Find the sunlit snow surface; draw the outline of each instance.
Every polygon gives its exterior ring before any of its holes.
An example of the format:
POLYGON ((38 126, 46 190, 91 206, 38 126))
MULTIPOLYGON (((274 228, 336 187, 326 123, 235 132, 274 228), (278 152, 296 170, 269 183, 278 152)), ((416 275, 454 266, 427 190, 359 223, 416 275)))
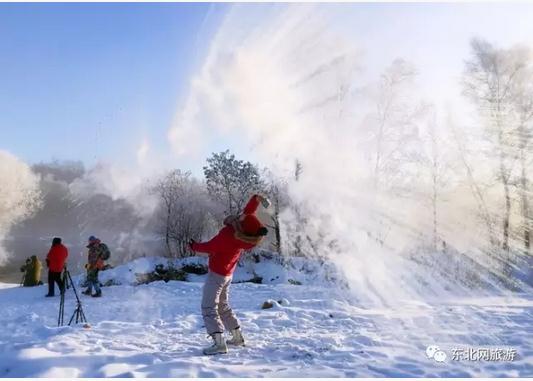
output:
MULTIPOLYGON (((317 287, 282 284, 264 285, 245 283, 232 285, 232 303, 241 320, 248 344, 246 348, 233 349, 226 355, 207 357, 201 355, 201 347, 208 343, 199 311, 202 276, 194 282, 158 282, 139 286, 123 285, 103 288, 104 298, 98 299, 83 296, 83 307, 93 328, 71 327, 56 328, 59 297, 45 299, 46 286, 30 288, 0 286, 0 377, 260 377, 282 377, 445 376, 449 377, 490 376, 533 377, 533 299, 531 295, 519 294, 509 297, 445 300, 431 304, 413 301, 398 304, 390 308, 365 308, 346 298, 345 293, 323 285, 317 287), (452 361, 450 351, 454 348, 513 348, 518 353, 514 362, 452 361), (449 355, 443 364, 426 358, 427 345, 437 345, 449 355), (271 309, 263 310, 259 307, 267 299, 282 300, 287 300, 271 309)), ((74 308, 72 291, 68 291, 65 319, 69 319, 74 308)))

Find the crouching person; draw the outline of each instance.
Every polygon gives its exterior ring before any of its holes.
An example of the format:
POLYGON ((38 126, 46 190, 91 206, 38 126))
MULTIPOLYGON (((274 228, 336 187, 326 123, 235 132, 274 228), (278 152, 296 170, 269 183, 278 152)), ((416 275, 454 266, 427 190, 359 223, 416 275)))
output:
POLYGON ((34 255, 27 259, 25 265, 21 267, 21 272, 24 272, 22 284, 25 287, 33 287, 42 284, 40 280, 41 276, 41 271, 42 265, 38 258, 34 255))
POLYGON ((227 345, 244 346, 244 339, 240 328, 240 324, 229 304, 229 289, 232 279, 232 275, 243 250, 248 250, 257 246, 268 232, 255 215, 257 209, 260 204, 267 208, 270 204, 267 198, 255 194, 248 203, 240 216, 228 216, 224 221, 224 226, 217 235, 207 242, 201 243, 191 241, 190 246, 191 250, 209 257, 209 272, 204 286, 201 306, 203 318, 207 332, 214 340, 213 345, 204 349, 203 354, 210 355, 228 352, 227 345), (232 333, 232 338, 226 342, 223 335, 225 329, 232 333))

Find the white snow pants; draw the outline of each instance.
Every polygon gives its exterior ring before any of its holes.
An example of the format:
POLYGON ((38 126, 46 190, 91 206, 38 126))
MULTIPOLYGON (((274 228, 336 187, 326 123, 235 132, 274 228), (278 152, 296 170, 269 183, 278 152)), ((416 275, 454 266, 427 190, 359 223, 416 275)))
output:
POLYGON ((210 271, 205 282, 203 289, 202 304, 201 304, 203 320, 208 334, 211 335, 216 332, 223 333, 225 329, 229 331, 239 327, 239 322, 229 305, 228 299, 229 289, 232 280, 232 276, 223 276, 210 271))

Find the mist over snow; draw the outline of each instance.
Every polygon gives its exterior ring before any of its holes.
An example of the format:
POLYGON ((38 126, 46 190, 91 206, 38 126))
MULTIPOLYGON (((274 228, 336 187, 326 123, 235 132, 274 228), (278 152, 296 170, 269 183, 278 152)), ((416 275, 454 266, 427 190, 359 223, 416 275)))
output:
MULTIPOLYGON (((193 80, 191 92, 182 115, 183 119, 171 132, 171 136, 178 136, 177 131, 207 131, 211 128, 234 131, 254 147, 254 153, 275 171, 288 175, 293 171, 296 160, 302 163, 303 171, 298 181, 290 180, 291 197, 301 203, 309 217, 308 235, 324 234, 327 241, 335 240, 338 246, 333 249, 331 258, 341 265, 357 290, 372 285, 373 293, 365 294, 372 298, 384 294, 393 295, 401 290, 395 283, 400 258, 393 252, 386 252, 369 241, 364 230, 371 222, 372 203, 367 172, 370 168, 361 161, 364 155, 359 146, 353 129, 360 106, 348 109, 348 102, 352 102, 356 96, 353 88, 342 88, 345 83, 356 83, 359 57, 356 46, 334 34, 328 29, 328 22, 314 6, 294 6, 287 9, 280 9, 267 17, 256 18, 254 24, 245 22, 246 7, 234 7, 214 42, 198 77, 193 80), (235 32, 241 24, 246 24, 240 34, 235 32)), ((283 215, 284 228, 294 224, 295 217, 288 212, 283 215)), ((329 251, 329 247, 319 247, 321 251, 329 251)))
MULTIPOLYGON (((169 131, 168 138, 177 155, 187 155, 205 145, 213 129, 246 145, 257 160, 288 179, 290 196, 307 220, 299 234, 310 237, 320 237, 318 246, 306 248, 330 258, 342 268, 357 296, 370 302, 390 303, 415 295, 436 295, 450 288, 437 285, 446 274, 436 274, 428 270, 447 263, 439 258, 440 250, 450 249, 445 255, 460 263, 468 263, 471 273, 486 272, 500 276, 503 272, 501 260, 484 252, 487 240, 476 216, 474 199, 465 183, 439 169, 439 181, 443 183, 440 197, 448 203, 439 210, 441 240, 431 247, 430 238, 433 227, 430 162, 436 157, 443 162, 459 161, 458 153, 444 145, 437 151, 431 139, 450 142, 453 138, 449 120, 454 110, 437 109, 430 98, 424 98, 417 89, 416 66, 398 57, 379 78, 365 76, 365 56, 359 47, 357 38, 346 39, 335 27, 335 12, 325 6, 300 4, 288 6, 259 6, 252 9, 246 5, 234 5, 213 41, 205 62, 191 82, 190 92, 169 131), (387 116, 388 161, 379 167, 373 161, 384 97, 392 97, 394 106, 387 116), (439 251, 425 261, 412 261, 425 246, 428 251, 439 251), (395 78, 409 78, 400 86, 392 88, 395 78), (295 163, 301 164, 301 174, 295 179, 295 163)), ((292 209, 282 212, 282 233, 293 232, 299 218, 292 209)), ((487 194, 487 200, 498 200, 499 193, 487 194)))
MULTIPOLYGON (((46 254, 54 236, 62 237, 70 251, 69 267, 76 272, 81 271, 86 260, 86 240, 91 235, 96 235, 113 248, 113 257, 110 263, 118 264, 135 257, 158 253, 159 245, 158 239, 154 234, 152 217, 157 203, 155 197, 149 190, 151 184, 149 175, 141 170, 123 168, 110 164, 100 163, 91 168, 87 168, 80 162, 53 162, 36 164, 31 167, 10 155, 1 153, 11 160, 2 160, 2 179, 17 178, 17 182, 2 183, 2 208, 6 208, 6 213, 2 213, 2 233, 5 240, 3 244, 4 250, 13 254, 8 262, 2 263, 16 268, 28 257, 35 254, 42 259, 46 254), (30 203, 23 203, 33 192, 41 196, 39 208, 30 203)), ((157 171, 152 176, 157 177, 157 171)))

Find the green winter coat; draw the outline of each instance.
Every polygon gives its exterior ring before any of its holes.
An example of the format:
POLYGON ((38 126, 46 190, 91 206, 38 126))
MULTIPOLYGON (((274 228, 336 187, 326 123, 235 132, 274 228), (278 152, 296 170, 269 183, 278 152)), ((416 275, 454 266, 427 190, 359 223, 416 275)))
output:
POLYGON ((32 256, 31 259, 27 260, 25 265, 21 267, 21 272, 25 272, 23 284, 24 287, 31 287, 36 286, 41 284, 41 276, 42 264, 36 256, 32 256))

